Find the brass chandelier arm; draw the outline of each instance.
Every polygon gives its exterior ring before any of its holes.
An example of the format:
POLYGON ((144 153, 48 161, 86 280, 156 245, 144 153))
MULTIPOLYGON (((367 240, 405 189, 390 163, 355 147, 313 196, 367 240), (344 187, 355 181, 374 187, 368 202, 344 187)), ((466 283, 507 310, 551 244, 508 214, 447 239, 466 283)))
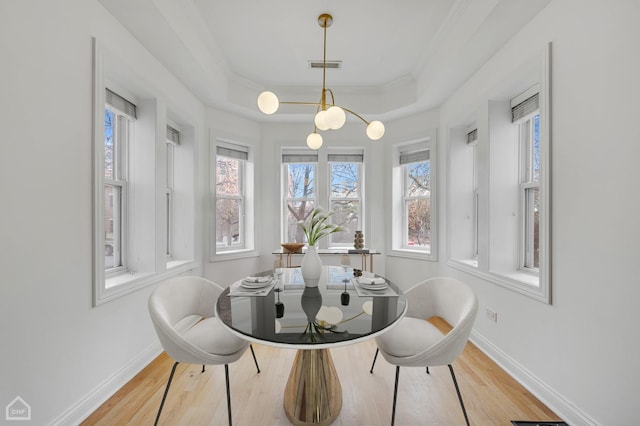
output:
POLYGON ((378 140, 383 136, 385 131, 384 125, 381 121, 374 120, 370 122, 360 115, 352 110, 336 105, 335 98, 333 91, 326 87, 327 55, 327 28, 333 24, 333 17, 329 14, 325 13, 318 16, 318 23, 323 30, 323 42, 322 85, 321 96, 319 102, 286 101, 280 102, 278 98, 273 92, 265 91, 259 95, 257 101, 258 107, 264 114, 272 114, 276 112, 280 104, 291 105, 304 105, 316 107, 316 113, 314 117, 314 127, 313 132, 308 135, 306 141, 309 148, 317 150, 322 146, 323 142, 322 137, 318 131, 331 130, 338 130, 345 124, 346 118, 346 112, 356 117, 366 125, 366 135, 372 140, 378 140), (331 99, 328 99, 327 91, 331 99))
MULTIPOLYGON (((297 105, 306 105, 311 106, 322 107, 322 103, 310 102, 288 101, 280 101, 280 104, 297 105)), ((370 124, 370 122, 365 119, 360 115, 353 111, 347 108, 340 106, 343 110, 347 112, 348 112, 356 117, 366 124, 370 124)), ((339 105, 332 104, 332 106, 339 106, 339 105)))

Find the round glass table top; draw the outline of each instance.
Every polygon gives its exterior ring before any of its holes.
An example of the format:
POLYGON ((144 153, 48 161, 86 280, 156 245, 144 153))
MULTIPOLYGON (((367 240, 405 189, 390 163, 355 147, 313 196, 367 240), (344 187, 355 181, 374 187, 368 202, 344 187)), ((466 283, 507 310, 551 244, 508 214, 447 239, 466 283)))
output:
MULTIPOLYGON (((305 287, 300 268, 282 268, 282 274, 263 286, 254 282, 239 281, 233 284, 220 295, 216 304, 216 316, 235 334, 248 340, 273 346, 302 349, 318 349, 345 345, 375 337, 400 319, 406 311, 406 298, 396 285, 381 277, 371 275, 367 278, 354 278, 354 269, 337 266, 324 266, 318 287, 305 287)), ((257 277, 270 277, 274 275, 272 270, 255 275, 250 281, 263 281, 257 277)))

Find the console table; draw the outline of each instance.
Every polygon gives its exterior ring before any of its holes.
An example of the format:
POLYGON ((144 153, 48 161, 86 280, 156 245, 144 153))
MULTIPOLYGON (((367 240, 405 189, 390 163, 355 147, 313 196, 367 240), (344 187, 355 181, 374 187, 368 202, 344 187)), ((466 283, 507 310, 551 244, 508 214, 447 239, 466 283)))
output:
MULTIPOLYGON (((333 255, 340 256, 346 254, 361 256, 361 271, 369 271, 373 272, 373 256, 382 254, 378 250, 368 249, 359 250, 353 249, 318 249, 317 251, 320 256, 333 255)), ((272 252, 272 254, 279 256, 279 266, 288 268, 300 266, 299 265, 292 265, 293 257, 304 255, 307 251, 293 252, 289 252, 281 248, 272 252)))

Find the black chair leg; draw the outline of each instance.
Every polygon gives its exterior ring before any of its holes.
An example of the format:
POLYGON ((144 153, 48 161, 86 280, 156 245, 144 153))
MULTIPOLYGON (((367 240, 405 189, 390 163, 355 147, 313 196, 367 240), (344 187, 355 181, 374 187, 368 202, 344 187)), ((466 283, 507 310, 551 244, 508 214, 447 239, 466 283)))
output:
POLYGON ((427 365, 426 369, 426 373, 429 374, 430 374, 429 368, 427 365))
POLYGON ((205 371, 205 366, 203 363, 202 367, 202 371, 200 372, 204 373, 205 371))
POLYGON ((373 372, 374 366, 378 355, 379 349, 380 348, 376 348, 376 350, 373 361, 370 371, 371 375, 373 372))
POLYGON ((391 426, 394 426, 396 409, 397 394, 399 377, 400 370, 400 366, 396 366, 395 384, 394 389, 393 405, 392 410, 391 426))
POLYGON ((230 392, 229 377, 229 373, 228 364, 225 364, 225 374, 226 384, 227 398, 228 420, 229 426, 232 426, 232 422, 231 401, 230 392))
POLYGON ((257 369, 257 373, 259 373, 261 372, 256 358, 254 350, 251 344, 250 343, 250 348, 254 361, 255 365, 257 369))
POLYGON ((465 418, 466 426, 470 426, 469 420, 467 414, 463 401, 462 397, 454 372, 453 368, 451 364, 448 365, 448 366, 450 370, 453 381, 461 406, 465 418))
POLYGON ((157 426, 167 395, 177 366, 178 366, 179 362, 175 362, 173 366, 168 380, 162 400, 155 420, 154 425, 155 426, 157 426))

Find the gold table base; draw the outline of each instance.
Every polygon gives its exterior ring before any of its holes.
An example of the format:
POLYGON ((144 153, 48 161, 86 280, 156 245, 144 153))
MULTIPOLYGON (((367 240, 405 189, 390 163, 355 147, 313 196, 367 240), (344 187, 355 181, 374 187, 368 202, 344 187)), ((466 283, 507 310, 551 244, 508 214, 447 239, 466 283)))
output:
POLYGON ((328 349, 312 349, 308 350, 298 350, 285 388, 284 399, 284 410, 291 423, 297 426, 302 425, 330 425, 338 417, 342 404, 342 390, 332 358, 328 349))

